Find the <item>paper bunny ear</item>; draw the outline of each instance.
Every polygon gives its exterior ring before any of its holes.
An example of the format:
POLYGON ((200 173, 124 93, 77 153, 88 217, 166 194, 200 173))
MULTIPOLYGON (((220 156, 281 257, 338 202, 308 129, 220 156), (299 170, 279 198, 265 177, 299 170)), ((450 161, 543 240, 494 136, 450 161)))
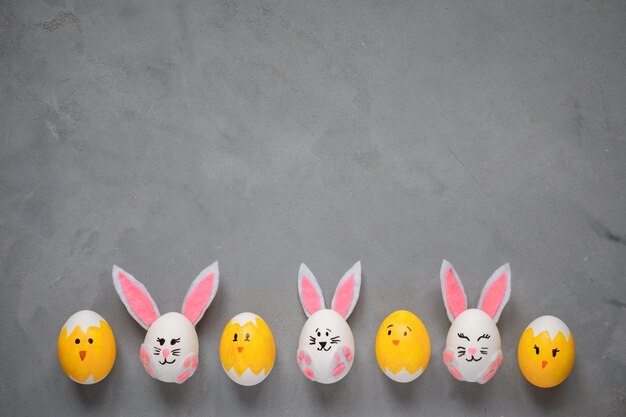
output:
POLYGON ((219 283, 219 273, 218 262, 216 261, 201 272, 193 281, 184 299, 182 309, 182 314, 188 318, 194 326, 198 323, 213 300, 218 289, 219 283))
POLYGON ((339 282, 332 300, 331 308, 337 312, 346 319, 350 316, 358 300, 360 291, 361 281, 361 264, 359 260, 346 272, 339 282))
POLYGON ((511 273, 509 264, 507 263, 496 270, 488 280, 482 290, 480 299, 477 307, 482 310, 490 316, 491 316, 494 321, 497 322, 504 307, 510 298, 511 286, 511 273))
POLYGON ((147 330, 150 326, 160 315, 156 304, 143 284, 137 280, 130 274, 115 265, 114 264, 112 272, 114 286, 120 298, 126 307, 131 316, 143 327, 147 330))
POLYGON ((467 310, 467 298, 461 281, 457 273, 453 267, 448 261, 444 259, 441 267, 440 274, 441 286, 444 302, 449 320, 453 322, 456 317, 464 311, 467 310))
POLYGON ((307 317, 309 317, 318 311, 325 308, 325 303, 321 289, 314 275, 304 263, 302 263, 299 270, 298 277, 298 292, 302 305, 307 317))

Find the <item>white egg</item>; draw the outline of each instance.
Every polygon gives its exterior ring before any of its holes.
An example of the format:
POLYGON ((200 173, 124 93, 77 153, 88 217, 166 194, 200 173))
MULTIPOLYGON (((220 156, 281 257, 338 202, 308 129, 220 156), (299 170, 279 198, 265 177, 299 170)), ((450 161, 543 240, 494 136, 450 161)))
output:
POLYGON ((454 356, 455 368, 460 374, 464 381, 477 382, 485 373, 501 349, 501 339, 496 324, 490 316, 480 309, 468 309, 458 315, 452 324, 447 335, 446 348, 450 350, 454 356))
POLYGON ((190 354, 198 354, 199 350, 199 343, 197 334, 194 326, 184 315, 176 312, 170 312, 159 317, 150 327, 144 340, 144 344, 149 346, 149 353, 154 360, 158 379, 164 382, 174 382, 181 368, 181 362, 190 354))
POLYGON ((316 312, 308 319, 303 328, 299 340, 299 349, 305 349, 311 356, 311 367, 316 375, 316 382, 327 384, 336 382, 345 377, 351 368, 354 361, 355 349, 353 334, 345 319, 335 311, 330 309, 324 309, 316 312), (344 346, 348 348, 350 353, 350 360, 341 361, 345 366, 344 370, 335 377, 332 370, 336 368, 336 353, 343 357, 344 346))

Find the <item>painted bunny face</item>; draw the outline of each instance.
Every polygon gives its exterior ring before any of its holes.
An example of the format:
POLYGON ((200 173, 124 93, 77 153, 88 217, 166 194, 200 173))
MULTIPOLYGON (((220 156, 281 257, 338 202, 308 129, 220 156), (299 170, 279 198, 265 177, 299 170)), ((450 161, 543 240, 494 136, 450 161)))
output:
POLYGON ((217 261, 200 273, 192 283, 183 302, 182 313, 173 312, 161 315, 154 301, 145 287, 131 275, 117 266, 113 266, 113 281, 117 292, 133 318, 148 331, 140 350, 140 359, 146 370, 152 377, 164 382, 184 383, 197 370, 199 346, 198 339, 195 327, 214 298, 219 284, 219 273, 217 261))
POLYGON ((195 328, 192 324, 184 315, 174 312, 170 312, 159 317, 149 328, 144 341, 144 346, 148 346, 148 351, 155 363, 155 367, 158 372, 159 380, 167 382, 175 381, 180 365, 183 360, 191 355, 198 355, 199 349, 198 337, 195 328))
POLYGON ((297 362, 304 374, 311 380, 326 384, 337 382, 348 373, 353 363, 355 350, 353 334, 346 320, 354 308, 358 299, 361 282, 361 267, 359 261, 340 279, 331 304, 331 309, 326 309, 322 292, 312 272, 302 263, 298 277, 298 291, 305 312, 309 318, 305 324, 300 335, 297 362))
POLYGON ((448 316, 452 323, 447 336, 446 347, 443 353, 444 362, 453 376, 461 381, 484 383, 490 380, 495 374, 502 361, 501 340, 496 324, 501 312, 510 296, 510 282, 511 278, 510 269, 508 264, 501 267, 490 277, 483 289, 477 309, 467 309, 467 299, 460 279, 451 264, 444 260, 441 271, 441 283, 443 296, 448 316))

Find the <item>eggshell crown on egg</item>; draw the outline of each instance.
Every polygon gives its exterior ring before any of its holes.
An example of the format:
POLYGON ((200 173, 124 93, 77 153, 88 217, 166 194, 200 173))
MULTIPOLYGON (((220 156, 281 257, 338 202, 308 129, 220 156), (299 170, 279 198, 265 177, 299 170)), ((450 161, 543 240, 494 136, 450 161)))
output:
POLYGON ((544 315, 532 321, 527 327, 527 329, 532 329, 533 333, 535 337, 542 332, 547 331, 549 335, 551 340, 555 339, 560 332, 565 336, 565 339, 569 341, 571 334, 570 330, 566 324, 563 321, 556 317, 548 315, 544 315))

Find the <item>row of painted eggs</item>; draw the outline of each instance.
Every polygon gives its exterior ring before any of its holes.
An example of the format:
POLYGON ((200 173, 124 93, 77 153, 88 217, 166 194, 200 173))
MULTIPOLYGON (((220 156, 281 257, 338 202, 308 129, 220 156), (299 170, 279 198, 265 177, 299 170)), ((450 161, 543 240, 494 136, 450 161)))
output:
MULTIPOLYGON (((148 331, 140 348, 140 360, 149 374, 160 381, 182 383, 193 375, 198 366, 199 343, 195 327, 216 294, 220 282, 217 261, 202 271, 191 284, 183 303, 181 313, 172 312, 161 315, 154 301, 143 284, 119 267, 113 267, 113 281, 118 294, 133 318, 148 331)), ((440 274, 442 293, 447 312, 452 324, 447 336, 443 360, 451 374, 459 380, 484 384, 494 376, 503 359, 500 337, 496 323, 510 295, 511 274, 508 264, 501 266, 486 282, 477 309, 468 309, 466 296, 458 274, 448 262, 444 260, 440 274)), ((327 384, 341 380, 352 368, 355 352, 354 338, 347 321, 359 297, 361 282, 361 265, 358 261, 340 280, 331 303, 331 308, 326 308, 322 292, 312 272, 303 263, 298 274, 298 293, 308 319, 301 331, 296 359, 304 375, 311 380, 327 384)), ((102 380, 112 369, 116 354, 115 339, 108 323, 95 312, 85 310, 73 314, 63 326, 58 339, 58 354, 63 370, 74 382, 92 384, 102 380)), ((522 334, 518 346, 518 360, 521 372, 530 383, 545 388, 556 386, 566 379, 574 365, 575 349, 573 337, 567 326, 555 316, 542 316, 531 323, 522 334)), ((250 386, 262 382, 272 369, 275 358, 275 342, 270 328, 262 318, 252 313, 241 313, 230 320, 223 331, 220 343, 220 359, 224 370, 235 383, 250 386)), ((375 342, 376 357, 381 370, 395 382, 409 382, 418 378, 427 367, 430 356, 430 341, 428 333, 420 318, 409 311, 399 310, 386 317, 380 325, 375 342)))

